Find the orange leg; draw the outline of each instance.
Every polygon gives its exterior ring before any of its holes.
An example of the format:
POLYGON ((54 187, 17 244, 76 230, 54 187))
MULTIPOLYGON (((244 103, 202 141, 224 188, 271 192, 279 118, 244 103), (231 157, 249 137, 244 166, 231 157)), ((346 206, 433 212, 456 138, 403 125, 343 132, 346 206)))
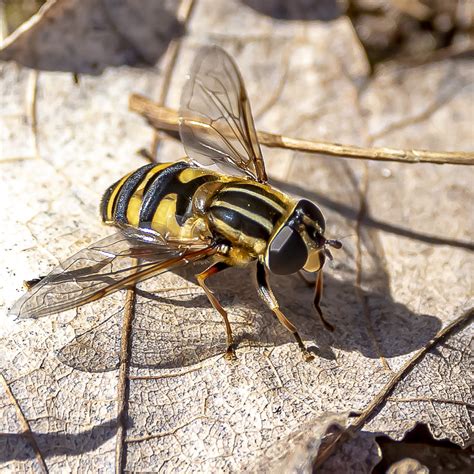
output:
POLYGON ((291 332, 296 340, 305 360, 309 361, 315 357, 309 353, 300 336, 296 328, 286 317, 281 311, 277 301, 268 283, 267 279, 266 270, 264 264, 259 261, 257 263, 257 281, 258 285, 257 287, 258 293, 261 298, 273 312, 279 321, 287 330, 291 332))
POLYGON ((203 289, 212 305, 222 316, 226 327, 227 343, 227 347, 225 357, 230 360, 235 359, 235 350, 231 326, 226 312, 212 292, 205 283, 206 279, 215 274, 230 267, 223 262, 217 262, 201 273, 196 275, 197 280, 199 284, 203 289))
POLYGON ((325 319, 321 308, 320 303, 322 299, 323 289, 323 267, 325 260, 324 255, 320 255, 321 261, 321 265, 319 269, 316 273, 316 278, 315 283, 307 279, 302 271, 297 272, 299 276, 307 286, 315 288, 314 306, 319 316, 322 323, 326 329, 332 332, 336 328, 325 319))

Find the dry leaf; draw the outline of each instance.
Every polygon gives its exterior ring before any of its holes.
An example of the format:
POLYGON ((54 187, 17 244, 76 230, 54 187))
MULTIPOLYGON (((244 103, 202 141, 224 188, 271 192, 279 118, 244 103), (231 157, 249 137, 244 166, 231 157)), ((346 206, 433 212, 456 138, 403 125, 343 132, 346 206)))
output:
POLYGON ((14 60, 27 67, 56 71, 68 71, 76 73, 100 74, 107 66, 134 65, 141 64, 154 65, 165 51, 169 42, 174 38, 182 35, 183 29, 175 14, 180 3, 169 0, 143 0, 139 3, 132 0, 50 0, 29 20, 4 41, 0 55, 0 60, 14 60))
MULTIPOLYGON (((151 144, 152 132, 141 120, 127 111, 128 93, 135 92, 153 97, 168 96, 167 105, 176 107, 184 78, 196 49, 205 41, 220 44, 236 58, 246 82, 258 127, 279 133, 364 145, 469 150, 473 148, 471 114, 467 105, 472 99, 472 69, 468 60, 447 61, 412 69, 388 69, 369 79, 367 62, 347 19, 296 21, 276 20, 247 4, 206 0, 195 4, 179 49, 172 44, 156 68, 104 67, 123 63, 128 50, 118 43, 93 60, 105 70, 101 76, 83 76, 77 85, 69 73, 34 72, 11 63, 1 65, 2 101, 2 270, 2 331, 0 371, 4 379, 0 400, 0 458, 5 469, 32 470, 44 462, 51 471, 93 469, 228 471, 286 466, 287 471, 312 464, 328 425, 347 423, 347 412, 362 412, 401 366, 432 339, 438 331, 472 307, 472 220, 468 203, 472 200, 472 168, 450 166, 355 163, 333 157, 317 159, 283 150, 266 150, 267 169, 277 187, 318 201, 326 212, 330 236, 343 238, 344 246, 327 272, 323 310, 337 329, 332 335, 324 331, 311 309, 311 293, 297 277, 275 278, 275 289, 284 309, 319 357, 306 364, 289 334, 275 323, 255 294, 250 276, 252 269, 231 271, 210 281, 230 315, 239 346, 235 364, 221 358, 225 334, 223 324, 192 279, 194 269, 153 279, 139 286, 134 307, 128 389, 124 391, 116 371, 126 296, 122 294, 55 317, 13 323, 4 314, 21 293, 22 280, 42 275, 80 247, 112 232, 100 226, 96 211, 101 194, 110 183, 144 162, 134 152, 151 144), (289 452, 278 449, 283 440, 293 440, 299 449, 289 452)), ((417 422, 427 423, 436 438, 447 438, 464 447, 472 442, 470 383, 466 378, 472 328, 464 327, 433 348, 396 387, 386 404, 355 439, 340 448, 326 464, 369 472, 380 457, 373 436, 381 432, 398 439, 417 422)), ((33 55, 41 69, 88 70, 91 58, 76 40, 82 29, 63 27, 77 17, 87 26, 96 18, 95 2, 57 1, 0 52, 0 57, 16 58, 20 62, 33 55), (46 37, 51 30, 52 41, 61 30, 65 41, 80 49, 68 58, 55 54, 46 37), (30 43, 28 35, 43 35, 41 45, 30 43)), ((182 157, 181 144, 163 139, 158 156, 162 162, 182 157)), ((162 21, 159 13, 141 17, 143 32, 162 21)), ((139 34, 132 20, 128 35, 139 34)))

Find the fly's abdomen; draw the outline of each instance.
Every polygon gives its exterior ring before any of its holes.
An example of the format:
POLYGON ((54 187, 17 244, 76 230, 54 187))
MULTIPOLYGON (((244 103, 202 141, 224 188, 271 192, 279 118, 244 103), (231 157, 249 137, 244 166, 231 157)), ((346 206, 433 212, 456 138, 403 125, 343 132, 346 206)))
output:
POLYGON ((175 237, 190 238, 194 237, 189 221, 194 217, 192 207, 193 197, 199 187, 203 184, 217 179, 217 174, 192 166, 188 162, 180 161, 175 163, 153 164, 146 165, 127 175, 110 187, 103 196, 101 207, 102 218, 105 223, 127 225, 154 230, 164 235, 170 235, 175 237))

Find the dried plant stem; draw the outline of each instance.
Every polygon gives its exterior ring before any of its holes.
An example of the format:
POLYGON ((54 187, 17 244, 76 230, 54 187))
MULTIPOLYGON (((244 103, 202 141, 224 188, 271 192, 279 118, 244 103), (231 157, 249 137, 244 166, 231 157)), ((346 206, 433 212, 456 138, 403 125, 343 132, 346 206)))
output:
POLYGON ((126 457, 125 445, 127 417, 129 384, 128 374, 131 355, 131 340, 132 324, 135 312, 135 303, 136 299, 135 286, 127 290, 124 314, 123 318, 121 340, 117 394, 117 428, 115 452, 115 473, 121 473, 125 471, 126 457))
MULTIPOLYGON (((434 151, 410 149, 409 150, 390 148, 365 148, 328 142, 298 139, 266 132, 258 131, 257 133, 260 143, 265 146, 281 148, 304 152, 356 159, 410 163, 430 163, 443 164, 474 165, 474 152, 464 152, 434 151)), ((157 104, 145 97, 138 94, 132 94, 129 99, 129 106, 130 110, 142 115, 148 122, 152 126, 158 130, 178 131, 179 118, 177 111, 157 104)))

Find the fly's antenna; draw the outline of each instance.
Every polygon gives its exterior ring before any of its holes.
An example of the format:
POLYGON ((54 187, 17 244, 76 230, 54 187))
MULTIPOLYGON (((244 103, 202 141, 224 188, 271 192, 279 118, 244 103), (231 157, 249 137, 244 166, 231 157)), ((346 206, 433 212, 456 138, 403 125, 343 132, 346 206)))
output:
POLYGON ((331 261, 333 260, 333 257, 328 247, 329 246, 336 249, 341 249, 342 247, 342 243, 338 240, 332 239, 330 240, 325 240, 323 248, 323 252, 326 257, 331 261))
POLYGON ((328 245, 336 249, 341 249, 342 247, 342 243, 341 241, 332 239, 333 240, 326 240, 325 245, 328 245))

